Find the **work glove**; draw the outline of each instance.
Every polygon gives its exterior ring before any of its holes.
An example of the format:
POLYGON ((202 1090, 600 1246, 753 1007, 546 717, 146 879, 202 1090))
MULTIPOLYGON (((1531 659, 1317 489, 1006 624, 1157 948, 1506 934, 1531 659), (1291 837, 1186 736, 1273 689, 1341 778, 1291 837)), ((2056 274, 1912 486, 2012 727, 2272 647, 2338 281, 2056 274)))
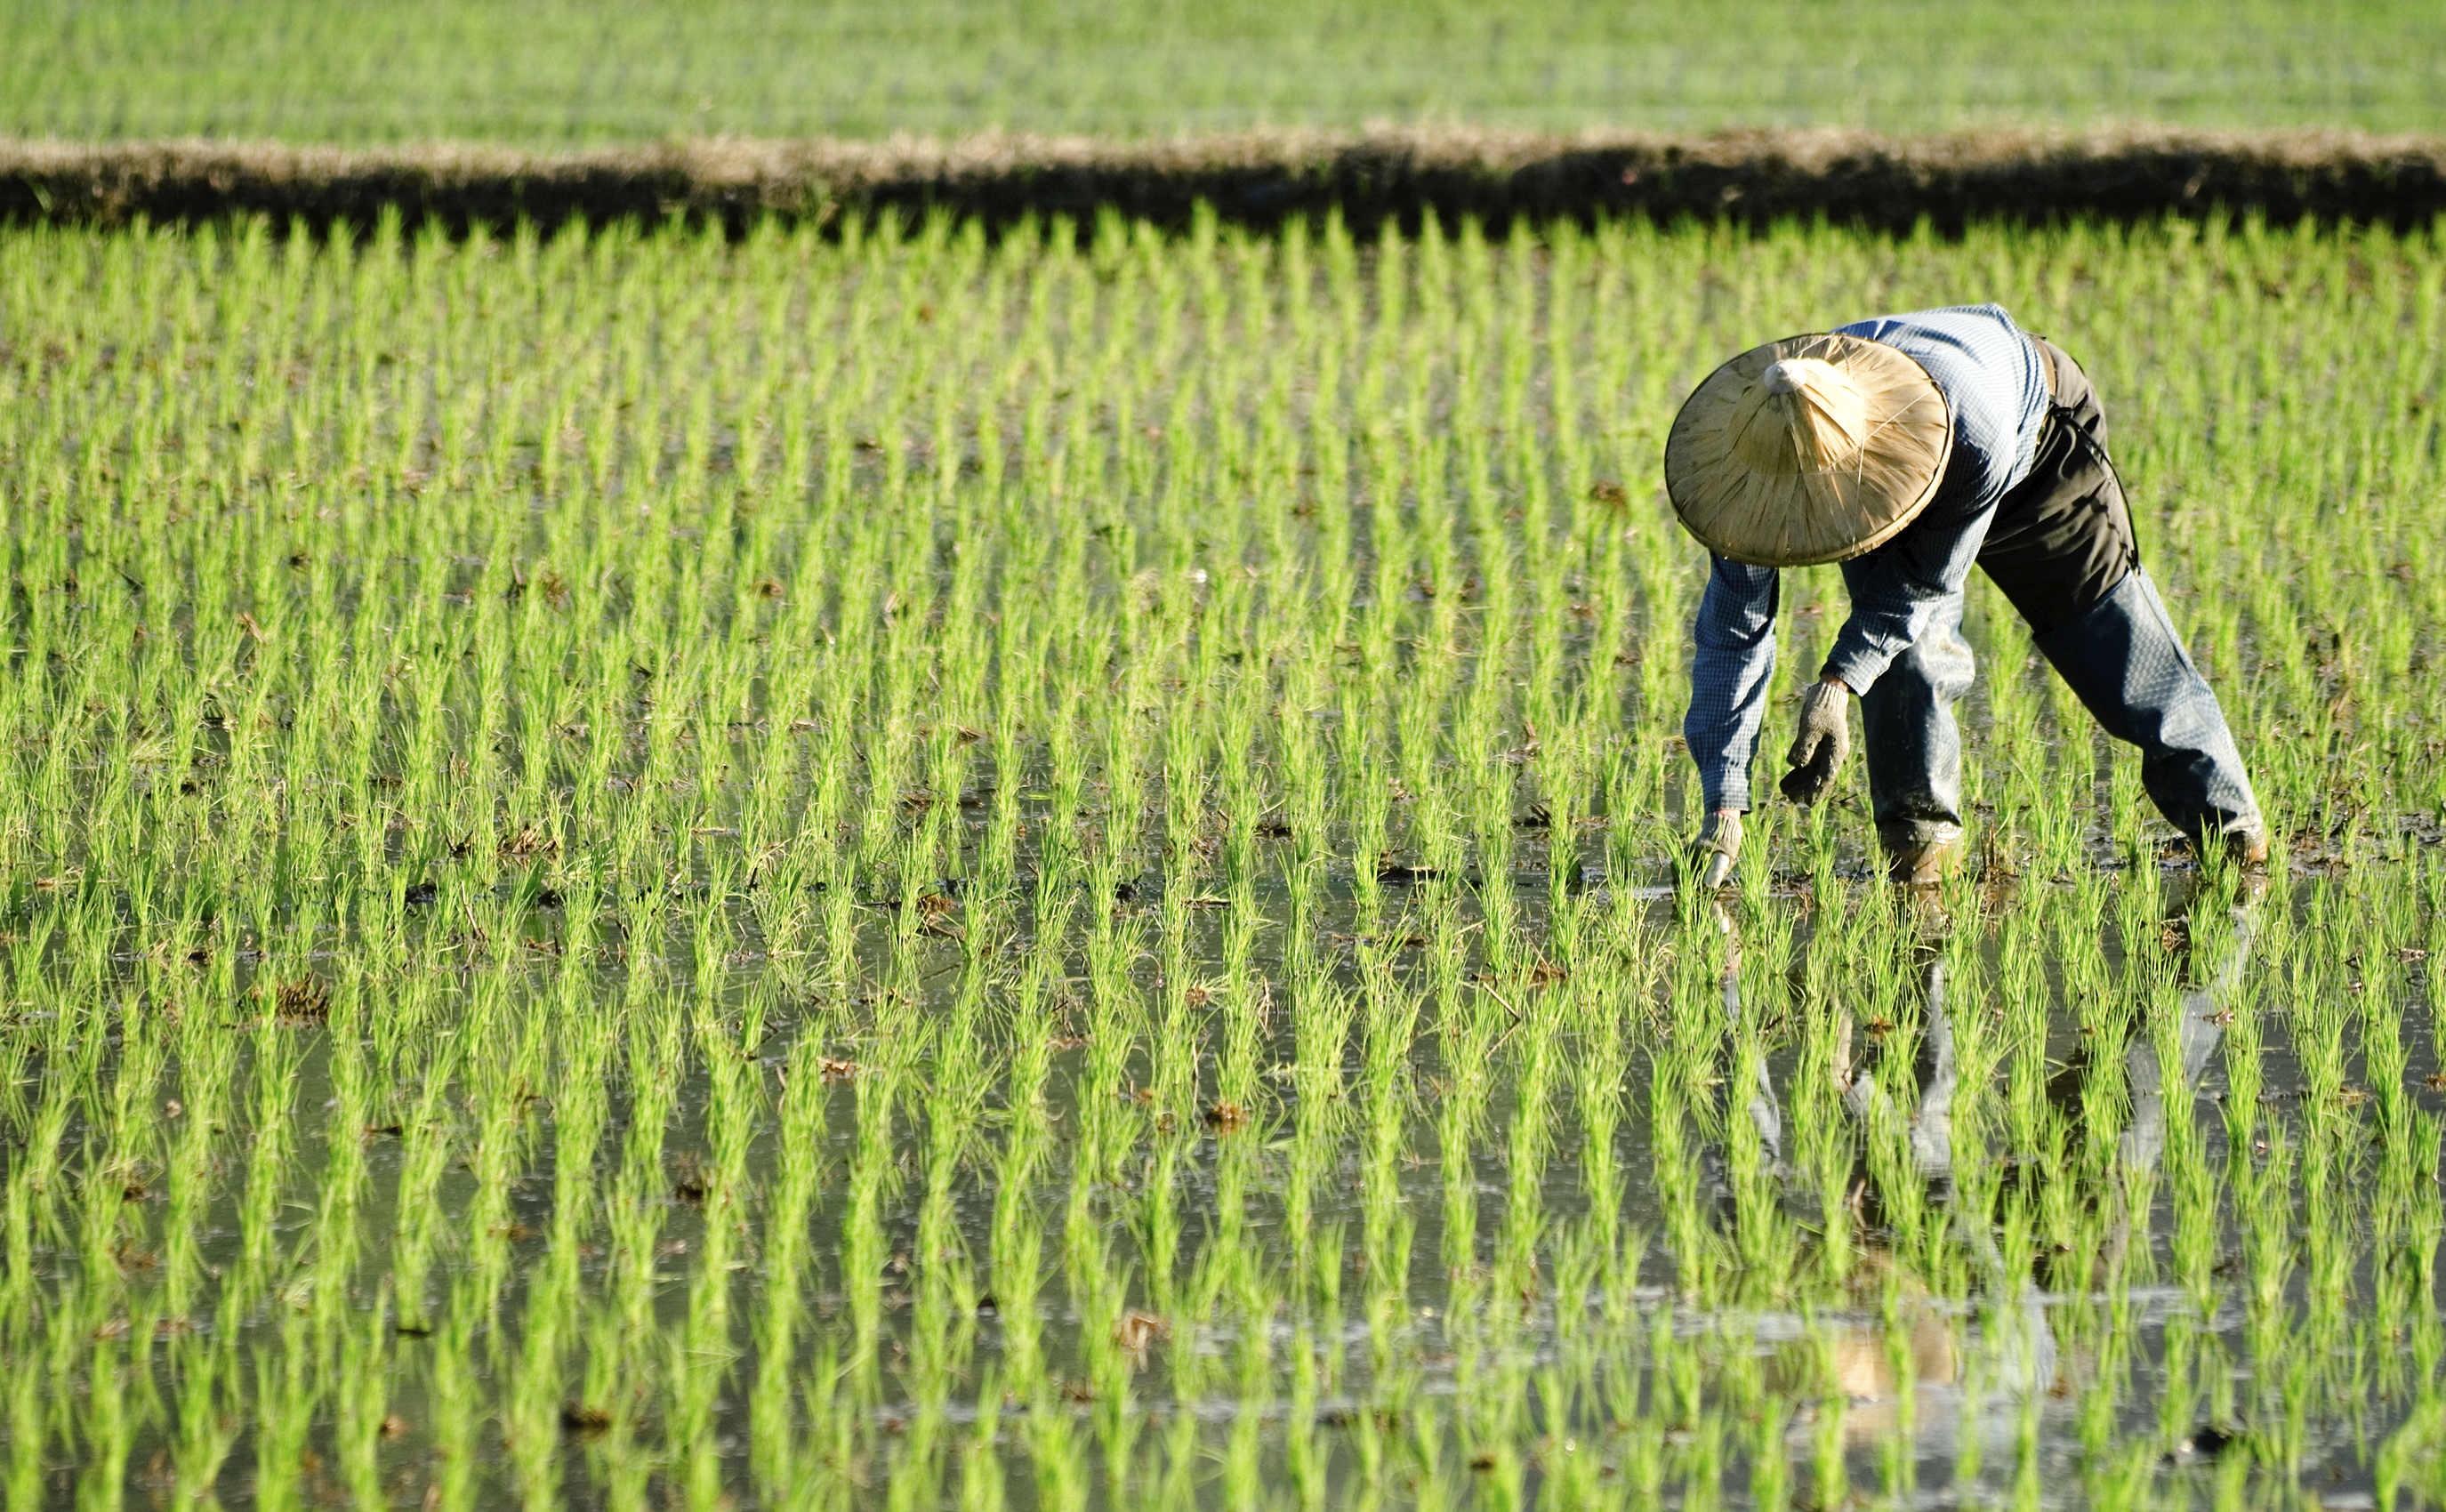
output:
POLYGON ((1702 889, 1712 890, 1723 885, 1733 867, 1742 841, 1741 816, 1737 810, 1715 810, 1706 817, 1687 854, 1687 871, 1702 889))
POLYGON ((1803 696, 1797 735, 1786 756, 1790 769, 1778 785, 1786 798, 1798 804, 1813 804, 1823 795, 1849 754, 1848 691, 1842 685, 1822 681, 1812 684, 1803 696))

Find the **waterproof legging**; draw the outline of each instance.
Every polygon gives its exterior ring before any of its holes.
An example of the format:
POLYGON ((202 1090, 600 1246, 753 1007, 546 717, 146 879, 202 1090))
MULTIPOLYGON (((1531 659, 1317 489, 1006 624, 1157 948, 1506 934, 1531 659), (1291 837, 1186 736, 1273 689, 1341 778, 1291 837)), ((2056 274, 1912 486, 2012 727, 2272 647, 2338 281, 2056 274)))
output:
MULTIPOLYGON (((2138 557, 2126 499, 2106 450, 2103 417, 2088 376, 2060 350, 2041 339, 2055 395, 2030 474, 2002 501, 1977 562, 2031 627, 2039 649, 2108 734, 2141 750, 2143 787, 2168 821, 2195 841, 2260 827, 2259 809, 2240 756, 2213 693, 2191 659, 2138 557)), ((1861 699, 1865 758, 1880 840, 1897 852, 1960 835, 1960 735, 1952 706, 1970 687, 1976 664, 1960 633, 1963 601, 1958 594, 1861 699)))

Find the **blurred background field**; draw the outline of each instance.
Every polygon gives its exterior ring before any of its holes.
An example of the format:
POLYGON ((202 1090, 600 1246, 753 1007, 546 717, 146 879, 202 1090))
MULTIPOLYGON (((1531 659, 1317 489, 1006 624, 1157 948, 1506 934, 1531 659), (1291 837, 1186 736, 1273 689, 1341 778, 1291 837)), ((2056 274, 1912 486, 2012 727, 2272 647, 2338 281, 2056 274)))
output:
POLYGON ((1254 128, 1450 123, 1563 131, 1597 125, 1696 132, 1730 125, 1842 125, 1902 133, 2004 124, 2080 127, 2135 121, 2204 128, 2433 131, 2446 115, 2446 30, 2429 0, 2105 0, 2073 7, 1908 0, 1725 0, 1725 4, 1537 0, 1503 6, 1349 0, 1293 6, 1264 0, 1031 0, 1004 7, 931 0, 887 6, 742 0, 599 4, 294 0, 17 0, 0 25, 0 134, 94 139, 205 136, 365 145, 443 139, 546 148, 694 137, 959 135, 987 128, 1138 137, 1254 128))

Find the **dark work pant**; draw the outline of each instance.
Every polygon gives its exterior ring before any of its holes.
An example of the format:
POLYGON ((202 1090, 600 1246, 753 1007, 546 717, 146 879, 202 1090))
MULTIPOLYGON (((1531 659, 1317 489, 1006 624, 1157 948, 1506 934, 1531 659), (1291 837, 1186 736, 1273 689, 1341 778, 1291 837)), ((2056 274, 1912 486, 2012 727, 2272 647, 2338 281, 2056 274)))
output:
MULTIPOLYGON (((2143 786, 2169 822, 2193 839, 2259 827, 2260 814, 2240 757, 2212 692, 2197 671, 2139 562, 2128 505, 2107 452, 2103 416, 2089 378, 2067 354, 2041 339, 2041 356, 2051 367, 2055 397, 2031 471, 2001 502, 1977 562, 2030 625, 2040 649, 2108 734, 2141 749, 2143 786)), ((1881 839, 1897 850, 1960 835, 1960 739, 1952 707, 1970 686, 1976 664, 1959 631, 1963 604, 1956 595, 1861 700, 1872 802, 1881 839)))

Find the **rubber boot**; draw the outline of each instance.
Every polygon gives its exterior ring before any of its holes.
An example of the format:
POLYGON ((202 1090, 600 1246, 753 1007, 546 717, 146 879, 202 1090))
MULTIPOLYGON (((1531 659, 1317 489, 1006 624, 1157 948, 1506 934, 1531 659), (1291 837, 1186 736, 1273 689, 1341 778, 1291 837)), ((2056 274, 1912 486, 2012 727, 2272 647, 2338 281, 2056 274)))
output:
POLYGON ((2243 829, 2226 829, 2219 837, 2221 852, 2227 864, 2238 867, 2248 874, 2265 874, 2269 855, 2269 840, 2263 825, 2243 829))
POLYGON ((1934 830, 1923 823, 1898 827, 1891 837, 1886 827, 1880 827, 1880 844, 1885 856, 1888 877, 1892 883, 1916 889, 1934 889, 1959 871, 1966 846, 1960 825, 1947 826, 1949 832, 1934 830))

